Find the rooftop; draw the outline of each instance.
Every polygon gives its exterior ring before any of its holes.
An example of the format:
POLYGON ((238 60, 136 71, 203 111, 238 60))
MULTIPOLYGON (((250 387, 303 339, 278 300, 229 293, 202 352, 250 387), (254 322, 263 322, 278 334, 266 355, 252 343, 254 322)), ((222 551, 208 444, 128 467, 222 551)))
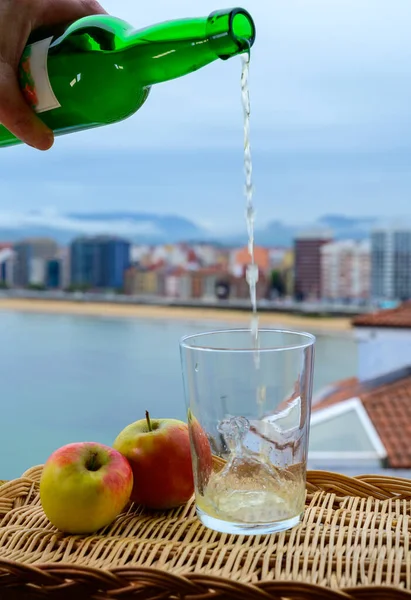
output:
POLYGON ((398 328, 411 328, 411 301, 407 301, 395 308, 390 309, 386 309, 360 315, 356 317, 352 320, 352 324, 356 327, 375 327, 398 328))
MULTIPOLYGON (((267 271, 270 266, 270 255, 269 250, 265 248, 260 246, 254 246, 254 261, 258 266, 259 270, 263 271, 267 271)), ((248 266, 250 263, 250 256, 249 251, 247 246, 246 246, 236 251, 234 259, 236 264, 242 266, 248 266)))
POLYGON ((331 241, 323 245, 320 250, 321 254, 330 253, 337 253, 344 250, 348 251, 353 250, 359 252, 369 253, 371 249, 371 245, 369 240, 362 240, 360 241, 356 240, 348 239, 346 240, 339 240, 331 241))
POLYGON ((409 370, 400 372, 396 375, 391 374, 391 380, 375 380, 361 383, 357 378, 351 378, 339 382, 331 389, 317 402, 313 406, 313 415, 317 412, 332 406, 347 404, 355 398, 361 402, 386 451, 386 460, 388 468, 401 469, 411 469, 411 374, 409 370))

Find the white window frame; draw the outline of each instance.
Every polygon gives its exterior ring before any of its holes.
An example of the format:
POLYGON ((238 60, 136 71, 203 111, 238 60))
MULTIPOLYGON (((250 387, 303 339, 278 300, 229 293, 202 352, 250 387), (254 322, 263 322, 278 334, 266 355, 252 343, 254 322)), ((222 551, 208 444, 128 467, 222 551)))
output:
POLYGON ((350 399, 313 412, 311 416, 311 426, 318 424, 345 413, 354 410, 367 435, 369 440, 374 448, 374 451, 309 451, 308 456, 308 460, 366 460, 375 459, 384 460, 387 456, 387 452, 360 398, 356 397, 350 399))

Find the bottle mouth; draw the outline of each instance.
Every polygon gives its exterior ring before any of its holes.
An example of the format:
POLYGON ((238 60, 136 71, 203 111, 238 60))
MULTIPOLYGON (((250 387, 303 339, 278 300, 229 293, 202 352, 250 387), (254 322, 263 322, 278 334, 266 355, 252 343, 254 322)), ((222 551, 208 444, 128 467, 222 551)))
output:
POLYGON ((208 16, 207 27, 207 32, 210 42, 219 58, 225 60, 231 57, 244 52, 249 52, 255 40, 256 34, 256 30, 254 22, 250 14, 245 9, 239 8, 220 10, 215 11, 208 16))

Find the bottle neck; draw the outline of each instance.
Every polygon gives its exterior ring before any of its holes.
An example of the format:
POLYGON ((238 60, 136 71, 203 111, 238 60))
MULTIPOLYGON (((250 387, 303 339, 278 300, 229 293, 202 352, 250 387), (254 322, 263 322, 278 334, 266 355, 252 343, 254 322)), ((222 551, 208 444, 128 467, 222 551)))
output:
POLYGON ((145 48, 140 44, 131 45, 126 49, 124 57, 129 69, 135 72, 138 78, 144 86, 149 86, 181 77, 197 70, 215 61, 218 57, 210 46, 209 42, 189 42, 178 41, 172 45, 160 43, 154 43, 145 48))
POLYGON ((124 58, 130 68, 136 72, 143 85, 147 86, 177 78, 195 71, 211 63, 219 58, 223 60, 249 50, 254 40, 255 30, 251 17, 241 9, 235 9, 228 11, 220 11, 213 13, 208 18, 187 19, 168 22, 153 26, 143 30, 130 33, 126 41, 124 49, 124 58))

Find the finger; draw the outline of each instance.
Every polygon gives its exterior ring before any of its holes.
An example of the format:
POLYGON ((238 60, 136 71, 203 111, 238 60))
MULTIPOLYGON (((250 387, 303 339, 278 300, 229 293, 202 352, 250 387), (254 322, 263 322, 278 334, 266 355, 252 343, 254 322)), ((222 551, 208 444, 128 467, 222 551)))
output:
POLYGON ((53 144, 54 137, 53 133, 36 115, 25 101, 18 84, 17 78, 14 69, 8 64, 4 62, 0 64, 0 122, 17 137, 27 144, 40 150, 48 150, 53 144))
POLYGON ((71 21, 87 16, 97 14, 106 14, 106 12, 102 6, 95 0, 45 0, 43 11, 37 16, 36 21, 33 25, 35 27, 39 25, 48 26, 65 23, 71 21))

